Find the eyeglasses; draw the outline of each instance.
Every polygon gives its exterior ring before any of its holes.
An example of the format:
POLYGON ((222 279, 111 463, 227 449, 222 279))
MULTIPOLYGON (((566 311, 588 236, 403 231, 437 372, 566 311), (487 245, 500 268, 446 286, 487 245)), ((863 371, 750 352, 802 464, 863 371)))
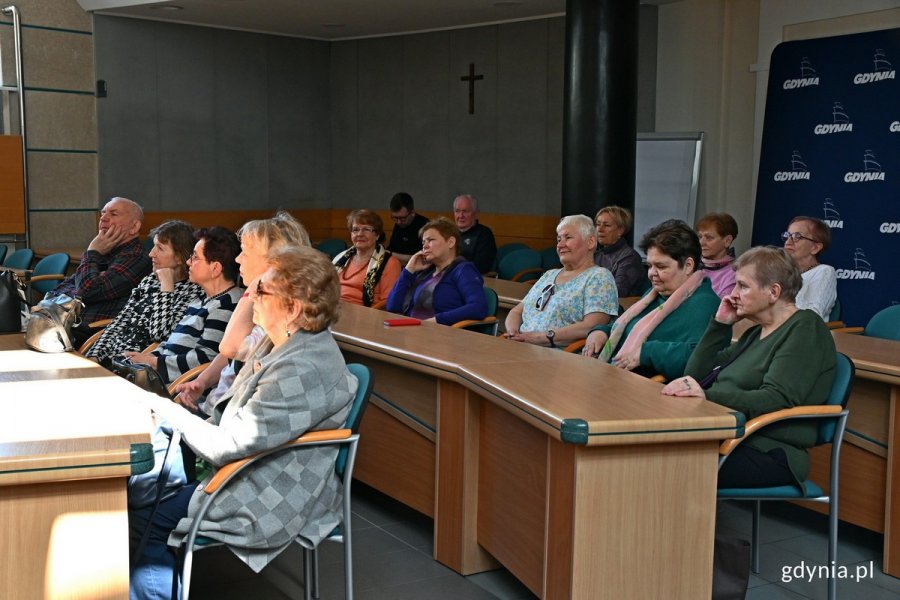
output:
POLYGON ((803 239, 810 241, 814 243, 819 243, 818 240, 805 236, 798 232, 790 232, 786 231, 782 233, 781 237, 785 242, 789 239, 796 243, 803 239))
POLYGON ((265 290, 262 285, 262 280, 258 280, 256 288, 255 295, 260 298, 267 295, 274 295, 274 293, 265 290))
POLYGON ((354 227, 350 229, 351 235, 357 235, 361 233, 368 234, 373 234, 375 231, 375 229, 371 227, 354 227))
POLYGON ((538 311, 543 311, 546 307, 549 302, 550 298, 554 295, 555 291, 555 283, 551 283, 544 287, 541 293, 536 302, 535 307, 538 311))
POLYGON ((190 262, 203 261, 209 262, 208 260, 203 257, 198 255, 195 250, 190 256, 189 259, 190 262))
POLYGON ((409 212, 408 212, 404 215, 397 215, 391 214, 391 220, 394 222, 398 223, 402 223, 406 221, 410 216, 413 213, 409 212))

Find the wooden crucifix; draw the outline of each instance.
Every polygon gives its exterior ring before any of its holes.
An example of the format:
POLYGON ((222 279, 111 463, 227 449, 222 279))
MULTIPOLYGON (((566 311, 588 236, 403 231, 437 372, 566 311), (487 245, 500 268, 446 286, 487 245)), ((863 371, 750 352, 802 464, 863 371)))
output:
POLYGON ((483 74, 475 75, 475 67, 474 63, 469 63, 469 72, 467 76, 461 76, 460 80, 464 82, 468 82, 468 97, 469 101, 468 106, 468 114, 474 114, 475 102, 475 82, 479 80, 483 80, 484 78, 483 74))

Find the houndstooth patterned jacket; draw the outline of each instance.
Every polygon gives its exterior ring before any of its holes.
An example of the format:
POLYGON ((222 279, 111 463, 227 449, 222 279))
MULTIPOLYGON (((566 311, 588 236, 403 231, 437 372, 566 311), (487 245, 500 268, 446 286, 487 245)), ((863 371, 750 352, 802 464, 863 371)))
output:
MULTIPOLYGON (((330 332, 326 330, 315 334, 298 332, 276 350, 267 338, 255 350, 209 421, 203 421, 174 403, 161 401, 158 412, 183 432, 185 441, 203 458, 218 466, 285 443, 310 430, 338 428, 344 423, 358 384, 354 376, 350 373, 330 332)), ((272 456, 241 475, 219 494, 204 520, 200 534, 223 542, 257 573, 290 544, 298 535, 316 545, 340 523, 341 484, 334 472, 336 448, 313 447, 272 456)), ((187 517, 181 520, 169 539, 169 545, 179 545, 186 535, 203 494, 202 483, 191 499, 187 517)))

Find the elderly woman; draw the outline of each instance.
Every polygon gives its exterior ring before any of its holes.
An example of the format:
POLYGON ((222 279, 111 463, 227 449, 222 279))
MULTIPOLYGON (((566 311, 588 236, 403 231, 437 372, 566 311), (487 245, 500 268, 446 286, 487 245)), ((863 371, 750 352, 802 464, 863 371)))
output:
POLYGON ((700 242, 702 254, 702 267, 710 281, 714 292, 721 298, 729 296, 735 284, 735 275, 731 265, 734 259, 730 252, 734 240, 738 234, 738 225, 732 216, 726 213, 711 213, 706 215, 698 221, 696 228, 700 242))
POLYGON ((624 237, 632 225, 632 215, 627 209, 617 206, 607 206, 599 210, 595 217, 595 222, 597 237, 597 247, 593 258, 597 265, 609 270, 615 280, 618 296, 623 297, 640 295, 645 286, 646 274, 640 255, 629 245, 624 237))
POLYGON ((155 244, 149 253, 154 272, 144 278, 132 292, 124 308, 106 328, 95 344, 87 352, 85 356, 101 362, 126 350, 136 351, 167 338, 184 313, 189 303, 202 296, 203 290, 195 283, 188 281, 187 261, 193 250, 194 240, 192 227, 183 221, 173 220, 162 223, 150 232, 155 244))
POLYGON ((235 259, 239 251, 239 243, 234 233, 222 227, 199 230, 195 235, 196 243, 188 262, 190 280, 202 288, 204 296, 189 304, 183 317, 167 340, 155 350, 149 353, 127 351, 122 353, 133 362, 147 364, 156 369, 165 383, 169 383, 180 375, 201 364, 209 362, 219 353, 219 345, 228 322, 244 290, 237 286, 238 266, 235 259))
POLYGON ((333 262, 339 272, 341 284, 341 299, 348 302, 369 306, 385 300, 398 278, 403 267, 381 243, 384 234, 382 218, 375 212, 365 209, 351 211, 346 220, 351 236, 352 247, 336 256, 333 262))
POLYGON ((421 230, 423 249, 411 257, 388 297, 387 310, 427 321, 448 325, 467 319, 482 319, 487 316, 487 304, 483 290, 483 278, 474 264, 460 256, 461 234, 458 227, 448 219, 440 217, 428 222, 421 230))
POLYGON ((695 232, 683 221, 673 219, 664 222, 648 231, 639 245, 646 252, 652 288, 612 324, 598 327, 588 335, 583 354, 587 356, 598 356, 602 360, 624 369, 634 370, 644 375, 662 374, 668 379, 681 376, 692 352, 703 333, 710 317, 715 313, 719 300, 699 266, 701 258, 700 242, 695 232))
POLYGON ((505 324, 507 335, 512 340, 555 348, 583 338, 596 326, 607 323, 618 313, 618 300, 615 281, 609 271, 594 264, 592 255, 596 244, 593 224, 589 217, 581 215, 563 217, 557 227, 557 252, 563 268, 546 271, 520 303, 509 312, 505 324))
MULTIPOLYGON (((264 330, 253 323, 253 300, 248 292, 244 292, 226 327, 224 335, 219 345, 220 354, 215 357, 209 367, 193 381, 178 385, 175 400, 191 410, 200 410, 211 415, 213 409, 231 385, 236 375, 235 361, 244 362, 250 350, 265 337, 264 330), (205 390, 215 387, 202 404, 197 403, 205 390)), ((248 289, 252 288, 258 278, 267 270, 270 253, 285 246, 310 247, 310 239, 303 225, 286 211, 278 211, 272 218, 249 221, 239 230, 241 252, 235 260, 240 266, 240 274, 243 281, 248 283, 248 289)))
MULTIPOLYGON (((149 395, 147 401, 155 413, 183 432, 183 440, 201 457, 216 467, 280 445, 309 431, 338 428, 345 422, 357 385, 327 327, 337 320, 340 293, 337 274, 326 257, 313 249, 285 247, 271 254, 271 266, 250 290, 253 303, 253 321, 265 331, 266 339, 257 346, 210 421, 204 420, 174 403, 149 395)), ((201 525, 200 535, 223 542, 240 558, 257 572, 300 536, 316 544, 340 522, 340 485, 333 467, 338 452, 335 448, 311 447, 298 452, 279 454, 239 477, 228 492, 219 495, 201 525), (285 503, 258 501, 263 499, 290 497, 291 514, 284 515, 285 503)), ((133 548, 149 525, 149 539, 131 571, 132 598, 168 598, 172 587, 176 555, 165 541, 177 546, 186 535, 203 493, 194 482, 183 487, 177 494, 161 503, 154 517, 150 507, 130 512, 133 548)))
MULTIPOLYGON (((835 375, 836 349, 828 329, 813 311, 799 309, 794 301, 803 281, 796 263, 780 248, 760 247, 749 250, 735 262, 736 285, 731 295, 724 299, 687 365, 686 376, 673 381, 663 389, 663 394, 704 398, 743 413, 747 419, 789 407, 819 403, 828 395, 835 375), (745 332, 736 343, 731 344, 732 324, 743 317, 757 324, 745 332)), ((808 448, 816 443, 818 426, 810 421, 788 421, 762 430, 737 447, 719 470, 719 487, 757 487, 793 484, 805 479, 809 468, 808 448)))
POLYGON ((803 216, 793 218, 787 229, 782 235, 784 242, 784 250, 794 259, 802 274, 803 284, 796 298, 796 307, 810 309, 817 313, 823 320, 827 321, 837 298, 837 281, 835 269, 819 262, 819 257, 829 247, 831 240, 831 231, 829 226, 818 218, 803 216))

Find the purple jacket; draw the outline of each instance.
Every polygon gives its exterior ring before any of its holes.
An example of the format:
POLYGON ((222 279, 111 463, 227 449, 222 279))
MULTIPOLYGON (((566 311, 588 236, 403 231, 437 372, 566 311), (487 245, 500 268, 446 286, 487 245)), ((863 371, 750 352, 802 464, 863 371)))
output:
MULTIPOLYGON (((433 303, 437 323, 448 325, 467 319, 484 319, 488 311, 483 288, 483 278, 473 263, 462 259, 452 266, 437 284, 434 290, 433 303)), ((422 284, 434 271, 433 267, 414 274, 404 269, 389 295, 386 307, 388 311, 409 315, 419 298, 422 284)))

